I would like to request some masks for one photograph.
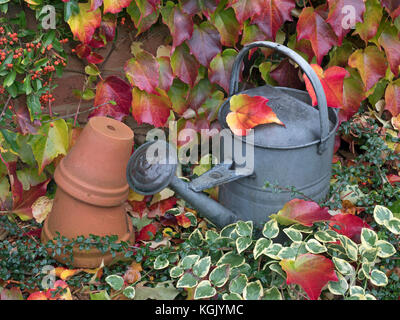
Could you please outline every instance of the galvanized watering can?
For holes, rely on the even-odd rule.
[[[334,109],[328,108],[323,88],[315,72],[303,58],[291,49],[277,43],[260,41],[247,45],[239,52],[232,69],[229,98],[220,108],[218,118],[222,128],[227,128],[226,117],[230,110],[230,98],[238,93],[240,67],[245,56],[254,47],[265,47],[274,49],[297,63],[310,80],[315,91],[318,103],[318,108],[311,107],[311,100],[307,92],[283,87],[273,87],[268,85],[240,92],[252,96],[262,96],[269,99],[268,104],[286,126],[271,124],[260,125],[254,128],[254,137],[251,142],[246,136],[233,136],[231,143],[243,151],[251,144],[254,154],[254,167],[250,170],[236,163],[232,154],[222,154],[220,164],[191,182],[187,183],[176,177],[177,161],[175,147],[161,140],[146,143],[136,150],[129,161],[127,168],[127,180],[132,189],[141,194],[147,195],[157,193],[167,186],[172,189],[199,211],[199,213],[219,227],[221,227],[238,220],[252,220],[256,227],[267,221],[269,215],[277,212],[293,197],[290,191],[276,192],[269,188],[265,188],[266,181],[284,187],[293,186],[300,192],[315,201],[323,199],[329,190],[335,131],[338,125],[338,118]],[[212,200],[202,191],[219,184],[219,202]],[[156,147],[165,152],[154,161],[149,161],[146,155],[149,149]],[[221,151],[226,142],[221,143]]]

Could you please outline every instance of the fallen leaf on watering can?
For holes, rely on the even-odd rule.
[[[292,224],[297,223],[301,224],[305,226],[312,226],[314,222],[323,221],[328,221],[332,218],[326,207],[322,208],[316,203],[312,201],[307,201],[300,199],[293,199],[285,204],[283,208],[276,214],[269,215],[271,216],[269,217],[274,219],[279,223],[283,225],[288,225]]]
[[[165,212],[171,209],[175,206],[177,202],[177,198],[173,197],[170,197],[170,198],[163,200],[152,205],[149,208],[148,218],[154,218],[158,216],[162,217],[165,213]]]
[[[330,281],[338,281],[333,262],[329,259],[321,255],[317,255],[308,253],[299,256],[294,260],[290,260],[284,259],[279,263],[287,275],[287,284],[297,284],[301,286],[307,294],[311,300],[317,300],[321,293],[322,288]]]
[[[0,300],[23,300],[22,292],[21,292],[20,288],[16,287],[13,287],[9,289],[4,288],[1,290],[0,288]]]
[[[154,195],[150,203],[150,206],[161,201],[171,198],[175,193],[174,191],[168,188],[165,188],[160,192]]]
[[[324,71],[319,65],[313,64],[311,66],[316,73],[321,82],[326,96],[327,102],[328,107],[341,108],[343,105],[343,86],[344,78],[349,75],[346,69],[337,66],[333,66],[329,68]],[[312,99],[312,105],[315,106],[317,105],[317,99],[313,88],[311,83],[306,75],[304,73],[303,77],[305,81],[306,87]]]
[[[256,96],[252,97],[246,94],[239,94],[232,97],[230,101],[230,108],[231,112],[227,115],[226,120],[228,125],[234,134],[241,136],[247,135],[246,129],[251,129],[260,124],[275,123],[280,125],[284,125],[278,118],[271,108],[266,104],[269,100],[261,96]]]
[[[360,243],[361,234],[362,228],[367,228],[372,229],[364,220],[357,216],[350,214],[339,214],[332,217],[331,221],[329,225],[332,229],[338,233],[346,236],[355,242]]]
[[[52,208],[53,202],[53,200],[45,196],[41,196],[43,197],[40,197],[33,203],[32,208],[32,214],[37,223],[41,223],[45,220],[47,216],[50,212]]]
[[[141,277],[141,275],[142,267],[140,263],[133,262],[128,268],[123,277],[124,281],[128,283],[128,284],[132,284],[138,281],[140,281]]]
[[[144,283],[139,283],[135,288],[136,292],[134,300],[145,300],[149,299],[158,300],[174,300],[175,298],[180,292],[179,290],[175,288],[172,281],[162,282],[157,284],[154,288],[144,286]]]

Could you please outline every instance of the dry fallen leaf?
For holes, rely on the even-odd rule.
[[[38,223],[42,223],[50,212],[52,208],[53,202],[53,200],[45,196],[40,196],[32,205],[32,212],[33,216]]]

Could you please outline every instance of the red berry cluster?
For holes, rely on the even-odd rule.
[[[49,93],[49,91],[45,91],[47,92],[40,97],[40,101],[42,105],[46,104],[46,103],[55,101],[55,99],[52,94]],[[42,108],[43,110],[43,107]]]

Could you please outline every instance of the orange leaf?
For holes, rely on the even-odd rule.
[[[182,214],[175,216],[178,222],[178,224],[184,228],[187,228],[191,226],[191,222],[189,218],[183,213]]]
[[[390,84],[389,82],[389,84],[386,89],[385,94],[385,103],[386,101],[385,109],[390,111],[393,117],[397,117],[400,113],[400,81],[398,80]]]
[[[101,21],[101,12],[99,8],[94,11],[90,11],[91,8],[90,3],[78,3],[80,10],[78,14],[71,15],[68,21],[68,23],[74,36],[80,41],[85,44],[89,43],[92,38],[96,28],[100,27]]]
[[[132,284],[138,281],[140,281],[141,277],[141,275],[142,267],[140,263],[133,262],[129,267],[125,273],[123,277],[126,283],[127,282],[128,284]]]
[[[41,291],[40,291],[32,293],[28,296],[27,300],[48,300],[48,299],[45,293]]]
[[[271,108],[267,105],[268,99],[261,96],[256,96],[252,97],[246,94],[240,94],[232,97],[230,101],[230,110],[232,111],[227,116],[226,120],[230,128],[235,134],[240,136],[247,135],[246,129],[251,129],[260,124],[274,123],[284,125],[278,118]]]
[[[340,108],[343,106],[343,86],[344,78],[350,74],[343,68],[335,66],[331,67],[324,71],[319,65],[313,64],[312,63],[312,67],[318,76],[320,80],[324,90],[327,99],[327,103],[329,107]],[[313,88],[311,83],[306,75],[304,73],[303,77],[305,81],[307,90],[312,98],[312,102],[313,106],[317,106],[317,99]]]

